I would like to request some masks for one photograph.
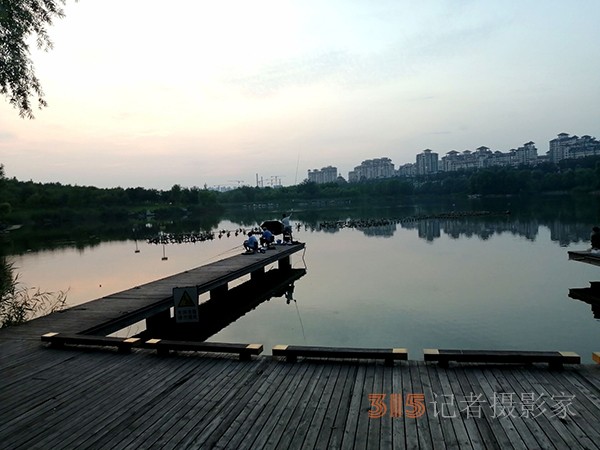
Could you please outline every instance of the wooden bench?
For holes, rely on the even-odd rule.
[[[89,335],[69,334],[50,332],[41,336],[41,340],[44,342],[49,342],[52,347],[62,347],[69,344],[74,345],[98,346],[107,347],[116,347],[120,353],[129,353],[132,347],[139,345],[142,341],[138,338],[127,338],[100,336]]]
[[[272,354],[274,357],[279,356],[285,356],[287,361],[291,362],[295,362],[298,357],[337,358],[344,358],[348,359],[352,358],[361,359],[384,359],[386,365],[393,365],[395,360],[408,360],[408,351],[404,348],[351,348],[329,347],[302,346],[286,345],[278,345],[272,348]]]
[[[600,352],[593,352],[592,354],[592,358],[596,363],[600,364]]]
[[[569,352],[547,351],[515,351],[493,350],[464,350],[442,349],[424,349],[424,361],[437,361],[441,367],[448,367],[450,361],[461,362],[502,363],[524,364],[539,363],[548,363],[551,368],[561,368],[563,364],[580,364],[580,357],[577,353]]]
[[[185,341],[158,339],[151,339],[143,342],[142,347],[156,350],[159,355],[168,355],[171,350],[176,351],[192,351],[218,353],[238,353],[240,360],[250,360],[252,355],[259,355],[263,350],[263,344],[257,344],[223,343]]]

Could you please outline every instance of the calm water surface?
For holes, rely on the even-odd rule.
[[[292,302],[287,303],[285,297],[277,297],[265,302],[210,339],[214,341],[263,343],[266,353],[276,344],[291,344],[368,347],[407,347],[412,359],[422,359],[422,348],[461,348],[559,350],[576,351],[588,363],[592,352],[600,350],[600,325],[588,304],[569,298],[569,288],[589,287],[589,281],[600,280],[600,268],[568,260],[567,251],[584,249],[589,245],[585,239],[592,224],[553,217],[542,220],[515,214],[457,220],[427,220],[380,227],[352,228],[324,231],[317,229],[318,220],[303,221],[301,213],[294,223],[302,225],[295,238],[306,243],[306,251],[292,256],[293,267],[306,267],[308,273],[295,283]],[[231,236],[209,242],[161,246],[145,243],[131,241],[107,242],[80,250],[70,248],[26,254],[14,257],[22,283],[48,290],[69,290],[68,302],[74,305],[239,253],[243,238]],[[224,220],[218,228],[232,230],[242,225]],[[133,334],[141,330],[134,325],[125,333]]]

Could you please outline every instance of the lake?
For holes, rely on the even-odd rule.
[[[568,260],[567,251],[587,249],[591,227],[600,221],[598,198],[549,197],[524,201],[515,198],[431,201],[426,203],[355,207],[297,204],[292,215],[296,239],[307,244],[305,252],[292,255],[293,267],[306,267],[308,273],[294,284],[293,301],[286,301],[285,296],[271,298],[211,338],[211,341],[263,343],[266,354],[276,344],[319,345],[361,347],[407,347],[411,359],[422,359],[422,348],[504,349],[576,351],[584,362],[591,362],[591,352],[600,350],[600,322],[595,319],[590,305],[569,297],[569,289],[588,287],[590,281],[600,280],[600,267]],[[65,246],[56,250],[30,251],[13,257],[21,283],[48,291],[68,290],[68,305],[75,305],[242,252],[243,235],[232,235],[194,244],[155,245],[142,240],[111,241],[81,248]],[[220,222],[218,230],[246,229],[266,219],[280,217],[277,213],[249,207]],[[402,218],[417,218],[372,227],[372,223],[341,228],[333,225],[334,221]],[[449,212],[467,212],[463,218],[440,217]],[[142,331],[135,325],[123,332],[130,334]],[[487,211],[491,214],[473,215],[473,211]]]

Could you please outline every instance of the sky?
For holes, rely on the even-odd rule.
[[[48,29],[54,48],[45,52],[32,47],[31,55],[49,107],[34,112],[35,120],[22,119],[6,99],[0,98],[0,160],[7,176],[18,180],[104,187],[140,187],[165,190],[176,184],[186,187],[256,185],[257,175],[266,187],[280,181],[284,186],[302,183],[308,170],[333,165],[346,180],[349,171],[366,159],[389,157],[396,166],[415,162],[417,154],[428,148],[442,156],[452,150],[473,150],[481,146],[505,152],[534,140],[540,156],[548,151],[548,142],[562,132],[600,137],[600,1],[498,0],[477,1],[461,0],[226,0],[216,1],[94,0],[66,1],[65,16]]]

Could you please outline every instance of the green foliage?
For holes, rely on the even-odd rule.
[[[31,60],[28,41],[30,36],[35,36],[38,48],[46,50],[52,48],[52,43],[47,33],[47,27],[52,25],[54,19],[63,17],[63,12],[60,6],[65,4],[65,0],[0,0],[0,93],[8,98],[9,102],[18,110],[21,117],[34,118],[31,97],[36,97],[39,108],[47,106],[40,82],[35,74],[33,64]]]
[[[18,274],[14,274],[14,269],[13,264],[3,257],[0,261],[0,328],[17,325],[32,319],[64,308],[66,301],[67,293],[62,291],[56,293],[50,292],[44,292],[37,288],[28,288],[21,285],[18,280]]]

